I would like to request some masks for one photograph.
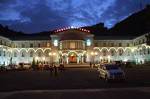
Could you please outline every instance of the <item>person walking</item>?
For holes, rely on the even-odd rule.
[[[51,76],[53,73],[53,66],[51,65],[49,66],[50,74]]]
[[[92,67],[92,63],[90,61],[90,69]]]
[[[58,71],[56,65],[54,63],[54,75],[57,76],[58,75]]]

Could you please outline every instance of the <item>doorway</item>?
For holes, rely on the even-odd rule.
[[[77,54],[73,52],[71,52],[68,57],[69,63],[77,63]]]

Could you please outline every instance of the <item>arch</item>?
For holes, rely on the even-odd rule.
[[[102,56],[107,56],[109,52],[108,49],[102,48],[104,49],[101,49]]]
[[[125,49],[126,48],[120,47],[117,48],[117,53],[120,49],[123,50],[124,53]]]
[[[19,52],[24,51],[27,53],[29,51],[25,48],[21,48],[20,47]]]
[[[71,53],[75,53],[78,57],[78,53],[75,51],[70,51],[67,53],[69,55]]]
[[[46,48],[44,49],[43,50],[44,54],[45,52],[46,51],[51,51],[51,48]]]
[[[101,51],[105,49],[108,51],[110,50],[106,47],[103,47],[99,50]]]
[[[36,50],[35,55],[38,57],[42,57],[43,55],[43,49],[40,48]]]
[[[34,49],[28,49],[28,54],[30,57],[34,57],[35,51]],[[32,56],[31,54],[32,52]]]
[[[111,56],[115,56],[117,52],[115,48],[111,48],[109,49],[109,53]]]
[[[117,53],[117,49],[115,47],[111,47],[110,46],[109,51],[111,50],[115,50]]]
[[[37,51],[33,48],[30,48],[26,51],[30,52],[28,51],[33,50],[35,52]]]
[[[40,50],[43,52],[44,52],[44,49],[40,48],[38,48],[34,51],[36,52]]]
[[[45,49],[43,54],[45,55],[43,56],[49,57],[49,53],[52,51],[49,49]]]
[[[28,53],[26,49],[21,49],[19,53],[20,53],[20,57],[27,57]]]
[[[100,48],[96,47],[92,48],[95,50],[99,50],[99,53],[101,51]]]
[[[79,56],[77,52],[73,51],[72,50],[69,54],[68,52],[68,59],[69,63],[77,63],[78,62],[78,58]]]

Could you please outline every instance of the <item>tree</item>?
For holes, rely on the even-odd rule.
[[[32,63],[32,68],[35,69],[36,68],[36,64],[35,59],[34,57]]]

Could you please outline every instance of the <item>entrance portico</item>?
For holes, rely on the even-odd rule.
[[[90,33],[90,31],[85,29],[75,28],[71,29],[64,29],[59,31],[55,31],[55,33],[51,35],[53,46],[52,50],[54,50],[59,53],[56,54],[59,56],[59,61],[58,61],[59,63],[70,64],[82,64],[87,62],[91,62],[87,59],[87,57],[89,53],[88,51],[92,50],[93,48],[92,41],[93,43],[93,37],[94,35]]]
[[[61,63],[68,64],[81,64],[86,63],[86,53],[87,55],[86,51],[81,51],[83,50],[79,51],[68,51],[70,50],[62,52],[60,54],[60,59],[62,60]]]

